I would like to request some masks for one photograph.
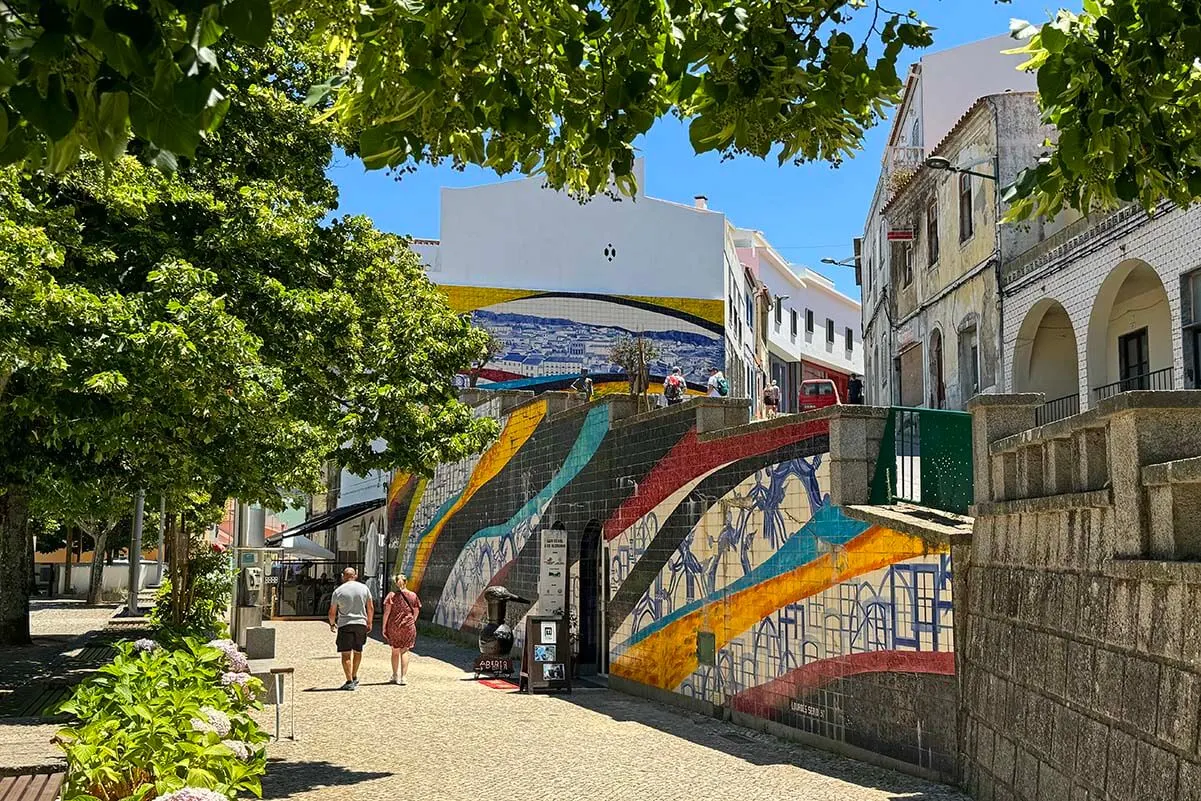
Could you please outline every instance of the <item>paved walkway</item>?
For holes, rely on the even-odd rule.
[[[12,692],[58,677],[64,657],[76,650],[89,633],[100,630],[113,615],[116,605],[89,607],[79,601],[32,599],[31,604],[31,629],[33,645],[0,649],[0,706]],[[49,741],[60,726],[34,719],[0,718],[0,769],[35,766],[59,761],[62,753]]]
[[[467,679],[471,652],[428,638],[420,639],[407,687],[389,686],[388,648],[374,639],[367,646],[357,692],[336,691],[343,680],[329,627],[319,622],[277,623],[277,658],[296,667],[298,741],[272,744],[263,798],[305,801],[392,801],[418,798],[427,801],[476,801],[480,799],[529,797],[549,801],[608,799],[616,801],[783,801],[882,801],[890,798],[917,801],[966,801],[966,797],[950,789],[607,690],[577,690],[572,696],[524,695],[488,688]],[[270,708],[262,720],[273,726]]]

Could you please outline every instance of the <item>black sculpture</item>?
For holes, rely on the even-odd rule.
[[[505,659],[509,658],[515,639],[513,629],[506,621],[507,604],[511,601],[528,604],[531,602],[514,594],[502,586],[490,586],[483,592],[488,605],[487,622],[480,632],[478,640],[479,650],[482,656]]]

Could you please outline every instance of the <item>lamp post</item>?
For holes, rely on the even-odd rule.
[[[854,257],[841,260],[837,260],[830,258],[821,258],[820,262],[828,265],[852,268],[856,266]]]
[[[970,175],[977,177],[994,181],[998,181],[997,175],[982,173],[969,169],[957,167],[951,163],[949,159],[941,156],[931,156],[924,160],[924,165],[930,169]]]

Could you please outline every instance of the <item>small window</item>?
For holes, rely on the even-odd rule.
[[[807,333],[812,334],[814,331],[814,315],[812,310],[806,309],[805,313],[806,317],[805,329]]]
[[[973,234],[971,175],[960,173],[959,178],[959,214],[960,242],[964,242],[971,238]]]
[[[775,301],[775,324],[779,327],[782,323],[782,301],[778,296]]]
[[[791,336],[795,338],[798,332],[798,315],[795,309],[790,310]]]
[[[845,330],[845,334],[846,350],[850,353],[853,349],[853,344],[854,340],[853,333],[853,329],[848,326]]]
[[[932,267],[937,263],[939,255],[938,207],[936,198],[932,197],[927,203],[926,214],[926,227],[928,258],[927,266]]]
[[[826,323],[826,339],[827,343],[833,344],[835,340],[835,325],[833,320],[827,318]]]

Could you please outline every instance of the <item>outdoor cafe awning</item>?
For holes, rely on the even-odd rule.
[[[265,547],[279,547],[288,537],[305,536],[317,532],[333,529],[342,524],[382,507],[386,503],[386,499],[381,498],[337,508],[313,518],[269,538],[265,541]],[[335,558],[332,553],[329,558]]]
[[[295,534],[281,538],[281,544],[285,557],[331,561],[336,559],[336,554],[321,546],[302,534]]]

